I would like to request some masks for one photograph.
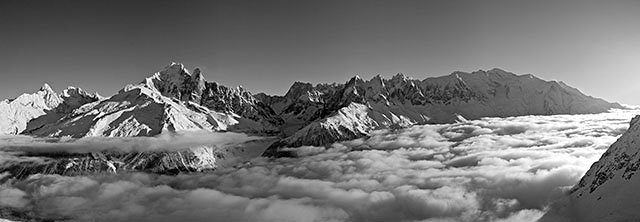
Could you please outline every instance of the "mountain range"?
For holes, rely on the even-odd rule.
[[[588,96],[562,82],[543,80],[532,75],[517,75],[500,69],[482,70],[470,73],[456,72],[449,75],[419,80],[398,74],[387,80],[378,75],[368,81],[356,76],[343,83],[317,84],[295,82],[284,96],[277,96],[260,93],[254,95],[241,87],[229,87],[205,80],[200,69],[188,70],[181,63],[173,63],[137,84],[128,85],[108,98],[71,86],[58,95],[46,83],[39,91],[9,100],[0,101],[0,134],[21,134],[39,137],[148,137],[168,133],[196,131],[235,132],[279,138],[262,155],[274,157],[295,156],[295,146],[324,146],[335,142],[368,136],[373,129],[400,128],[421,124],[454,122],[461,119],[531,115],[574,114],[597,113],[623,107],[619,104]],[[190,149],[179,155],[170,152],[162,155],[146,153],[133,159],[122,153],[104,153],[78,156],[62,155],[56,157],[52,166],[35,163],[37,165],[10,170],[20,175],[40,172],[75,174],[99,167],[103,173],[122,169],[158,172],[200,171],[215,168],[215,152],[209,149]],[[70,160],[81,161],[97,160],[100,164],[78,164],[75,168],[66,166]],[[159,159],[151,164],[136,165],[141,157]]]

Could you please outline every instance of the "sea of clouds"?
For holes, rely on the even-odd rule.
[[[451,124],[415,126],[409,129],[376,131],[368,138],[336,143],[328,147],[303,147],[295,150],[301,157],[274,159],[257,157],[248,162],[204,174],[158,175],[142,173],[69,177],[56,175],[35,175],[23,180],[14,180],[6,173],[0,175],[0,207],[38,218],[110,221],[401,221],[534,221],[541,217],[551,202],[563,196],[564,192],[571,188],[608,147],[627,129],[630,120],[639,110],[619,110],[609,113],[586,115],[529,116],[504,118],[488,118]],[[13,150],[0,153],[0,160],[12,158],[16,146],[12,144]]]

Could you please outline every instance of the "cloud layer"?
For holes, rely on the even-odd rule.
[[[194,146],[209,145],[216,145],[222,147],[234,146],[252,140],[265,139],[261,137],[249,136],[245,134],[228,132],[222,133],[214,133],[207,131],[188,131],[175,134],[162,134],[155,137],[87,137],[76,139],[68,137],[56,138],[38,138],[27,136],[0,136],[0,150],[5,151],[13,151],[31,153],[54,153],[58,152],[77,153],[87,153],[101,151],[139,152],[148,151],[168,151],[183,150]]]
[[[612,113],[588,115],[533,116],[504,118],[490,118],[453,124],[418,126],[401,130],[382,130],[374,132],[370,138],[333,144],[329,149],[317,147],[304,147],[296,150],[301,157],[276,159],[255,158],[251,162],[221,169],[213,173],[170,176],[143,174],[132,174],[68,177],[53,175],[36,175],[21,181],[6,178],[0,188],[0,207],[11,208],[38,218],[70,218],[79,220],[120,221],[128,220],[143,221],[428,221],[534,221],[542,215],[548,204],[577,182],[589,167],[628,126],[628,122],[637,111],[617,111]]]

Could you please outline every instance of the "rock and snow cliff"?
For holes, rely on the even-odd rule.
[[[240,87],[232,88],[205,81],[197,68],[192,75],[182,64],[172,63],[163,70],[154,74],[140,83],[127,86],[109,98],[103,98],[96,95],[90,95],[78,88],[70,87],[58,95],[46,85],[37,93],[24,95],[14,100],[0,102],[0,112],[8,113],[5,119],[0,119],[0,125],[5,134],[23,134],[41,137],[123,137],[154,136],[166,133],[170,134],[185,131],[230,131],[264,135],[276,134],[282,121],[271,109],[258,101],[247,91]],[[72,175],[101,172],[141,171],[159,173],[195,172],[215,169],[221,159],[233,159],[224,148],[211,144],[200,147],[193,147],[179,151],[141,152],[124,153],[120,152],[97,152],[82,154],[72,154],[58,153],[43,155],[35,154],[48,160],[44,163],[38,162],[17,165],[5,170],[17,176],[26,176],[37,173],[53,173],[67,175]]]
[[[631,122],[628,130],[614,143],[608,149],[591,167],[576,186],[571,189],[566,199],[560,200],[552,206],[552,210],[540,221],[592,221],[596,222],[637,221],[640,216],[640,212],[637,207],[640,203],[640,193],[636,192],[640,184],[640,116],[636,116]]]
[[[323,145],[336,141],[362,136],[372,129],[388,127],[404,127],[417,124],[454,122],[459,115],[469,119],[491,116],[503,116],[594,113],[604,112],[612,108],[622,108],[617,104],[587,96],[561,82],[545,81],[530,75],[517,75],[498,69],[470,73],[456,72],[447,76],[415,80],[399,74],[387,79],[377,76],[367,81],[357,76],[342,84],[317,84],[295,82],[285,96],[253,95],[241,87],[232,88],[205,80],[200,70],[196,68],[191,74],[182,64],[172,63],[163,70],[153,74],[138,84],[129,85],[111,97],[105,98],[89,94],[78,88],[70,87],[59,96],[46,84],[39,92],[0,102],[0,128],[5,135],[21,133],[40,136],[152,136],[167,131],[197,130],[230,131],[275,135],[279,133],[287,138],[280,143],[293,146],[306,145]]]
[[[164,174],[176,174],[180,172],[199,172],[216,169],[216,153],[217,149],[213,147],[195,147],[183,151],[143,152],[132,152],[128,153],[118,152],[97,152],[78,154],[61,153],[40,155],[40,157],[49,158],[49,160],[44,162],[38,161],[12,165],[5,169],[9,173],[17,178],[25,178],[34,174],[56,174],[70,176],[93,174],[104,174],[126,172],[146,172]]]
[[[101,98],[96,94],[89,94],[79,88],[71,87],[65,89],[61,95],[55,93],[47,83],[40,90],[32,94],[24,94],[14,99],[0,101],[0,135],[7,134],[18,134],[29,128],[28,124],[32,125],[40,125],[45,124],[49,121],[55,121],[64,115],[85,104],[99,100]],[[37,118],[39,118],[37,121],[31,121]],[[45,118],[40,117],[49,116]]]
[[[36,174],[56,174],[69,176],[126,173],[127,172],[143,172],[161,174],[172,174],[210,171],[222,166],[232,165],[245,161],[253,155],[249,149],[258,149],[266,146],[274,140],[253,140],[231,145],[224,145],[214,144],[193,146],[180,149],[166,150],[132,151],[127,152],[115,150],[100,151],[83,153],[52,152],[24,153],[30,158],[14,163],[0,163],[0,171],[8,173],[13,177],[20,179]]]
[[[382,79],[379,75],[367,81],[356,76],[344,84],[321,84],[314,86],[308,83],[296,82],[284,97],[274,96],[258,95],[259,99],[268,104],[283,118],[286,124],[283,131],[287,137],[273,145],[265,154],[271,156],[291,155],[289,152],[280,152],[280,147],[295,147],[305,145],[325,145],[336,141],[352,139],[364,136],[373,129],[396,127],[405,127],[416,124],[453,122],[461,116],[468,119],[474,119],[490,116],[498,117],[528,115],[571,114],[597,113],[607,111],[612,108],[623,108],[619,105],[585,95],[578,90],[560,82],[543,80],[530,75],[517,75],[498,69],[470,73],[456,72],[447,76],[417,80],[410,79],[400,73],[389,79]]]
[[[542,80],[531,75],[517,75],[498,69],[470,73],[456,72],[450,75],[422,80],[415,80],[399,74],[387,79],[377,76],[367,81],[357,76],[342,84],[316,84],[295,82],[285,96],[253,95],[241,87],[228,87],[205,80],[200,70],[196,68],[191,72],[178,62],[171,64],[137,84],[128,85],[113,96],[106,98],[89,94],[78,88],[70,87],[59,96],[46,85],[39,92],[0,102],[0,134],[23,134],[41,137],[119,137],[148,136],[185,131],[228,131],[262,135],[278,135],[281,139],[270,146],[264,155],[271,156],[290,156],[296,153],[282,147],[297,147],[307,145],[323,146],[334,142],[367,136],[372,130],[384,128],[399,128],[419,124],[453,122],[462,117],[472,119],[489,116],[503,116],[596,113],[622,107],[618,104],[591,97],[560,82]],[[85,163],[93,161],[104,168],[113,159],[121,159],[123,154],[102,154],[68,157],[58,156],[66,161],[70,158]],[[180,162],[185,153],[172,153],[165,155],[149,155],[144,158],[170,158],[170,162]],[[38,165],[37,169],[59,169],[63,162],[51,165]],[[207,154],[205,160],[193,162],[213,163],[215,157]],[[186,171],[190,167],[177,167]],[[190,155],[196,152],[186,151]],[[132,169],[139,169],[126,164]]]
[[[141,83],[134,85],[129,85],[114,95],[106,99],[87,103],[62,116],[53,113],[49,116],[41,117],[50,121],[38,121],[38,124],[30,124],[23,133],[38,136],[70,136],[76,138],[88,136],[105,136],[110,137],[133,136],[153,136],[165,132],[187,131],[192,130],[223,131],[231,131],[264,134],[272,134],[277,131],[277,126],[282,122],[270,109],[256,102],[251,94],[239,87],[235,89],[219,85],[213,82],[206,82],[198,70],[192,75],[182,64],[172,63],[163,70],[154,74]]]
[[[239,130],[249,130],[253,129],[256,132],[273,133],[278,131],[278,126],[282,124],[282,120],[268,107],[256,100],[252,94],[240,86],[233,88],[221,85],[215,82],[207,82],[197,67],[192,74],[181,64],[173,63],[163,70],[146,79],[141,85],[154,91],[159,92],[164,96],[188,103],[190,102],[217,112],[239,116],[235,118],[244,124],[246,128]]]

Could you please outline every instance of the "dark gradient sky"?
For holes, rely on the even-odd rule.
[[[359,1],[337,0],[307,1],[301,0],[277,1],[12,1],[2,0],[0,7],[0,98],[14,97],[23,92],[33,91],[47,81],[58,91],[71,84],[106,95],[111,95],[128,83],[136,83],[173,61],[183,62],[191,68],[198,66],[204,70],[206,79],[229,85],[242,85],[252,91],[283,95],[293,81],[326,82],[343,82],[355,74],[368,78],[379,73],[386,77],[401,72],[416,78],[445,75],[457,70],[472,71],[497,67],[517,73],[531,73],[545,79],[562,80],[588,94],[623,103],[640,105],[640,1],[567,1],[559,0],[537,1],[454,0],[436,1]]]

